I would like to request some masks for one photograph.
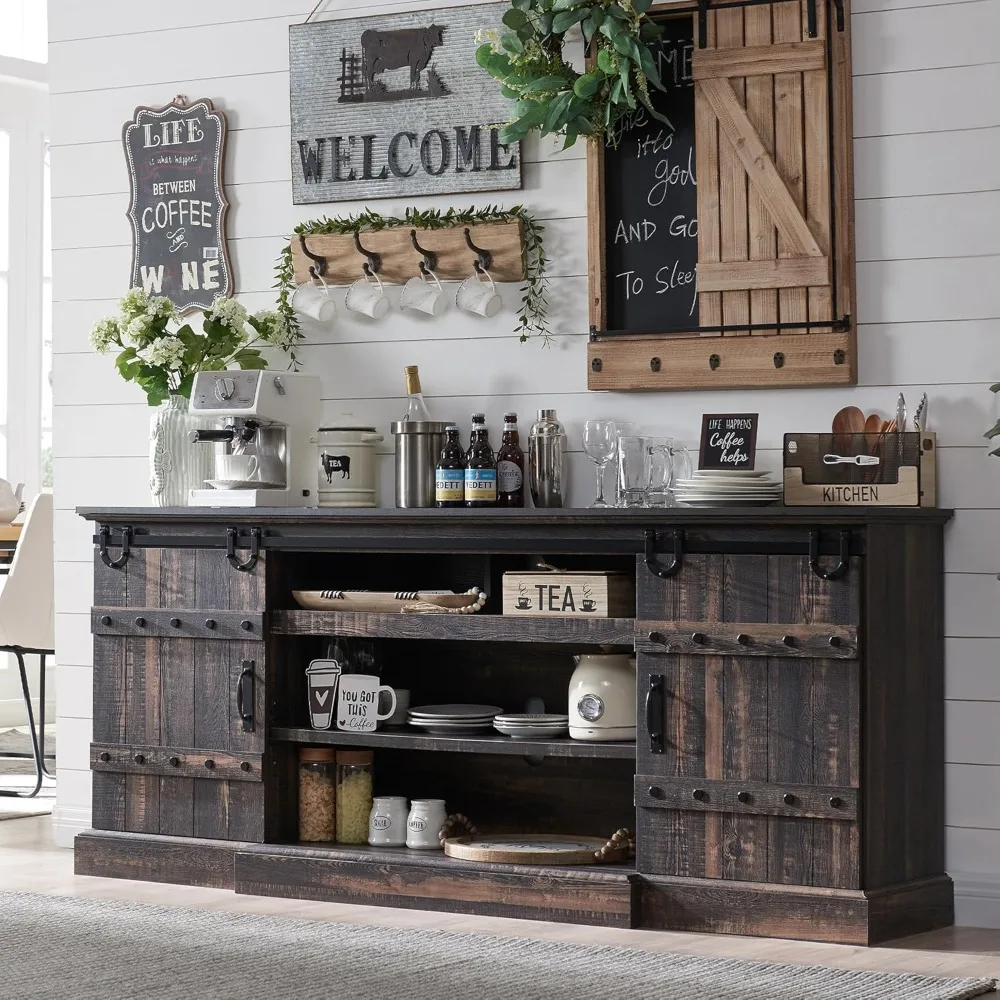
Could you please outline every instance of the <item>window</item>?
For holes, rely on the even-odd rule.
[[[47,5],[45,0],[0,0],[0,56],[40,63],[47,63]]]

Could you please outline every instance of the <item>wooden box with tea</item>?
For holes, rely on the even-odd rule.
[[[633,577],[624,573],[602,572],[529,572],[511,571],[503,574],[503,614],[514,616],[548,616],[635,617],[635,591]]]

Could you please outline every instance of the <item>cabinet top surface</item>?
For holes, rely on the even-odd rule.
[[[76,513],[89,520],[110,524],[219,525],[290,527],[329,528],[446,530],[451,527],[466,529],[514,528],[522,530],[549,530],[560,527],[593,530],[624,528],[653,528],[660,530],[717,526],[736,528],[754,528],[787,526],[846,527],[873,524],[940,524],[952,519],[953,510],[941,508],[846,507],[808,507],[775,505],[770,507],[724,508],[595,509],[573,508],[558,510],[457,510],[376,508],[336,509],[322,508],[78,507]]]

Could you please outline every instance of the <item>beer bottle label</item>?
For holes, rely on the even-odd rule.
[[[501,460],[498,464],[498,493],[503,494],[509,494],[519,492],[523,485],[523,474],[521,468],[514,462]]]
[[[460,469],[438,469],[436,473],[436,488],[435,492],[436,502],[462,502],[465,498],[465,472]]]
[[[465,474],[465,500],[485,503],[497,501],[497,471],[493,469],[466,469]]]

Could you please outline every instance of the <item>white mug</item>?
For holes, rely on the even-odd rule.
[[[337,714],[337,729],[354,732],[375,732],[378,721],[388,719],[396,709],[396,698],[394,690],[388,686],[380,685],[380,678],[374,675],[356,674],[348,674],[340,677]],[[383,714],[378,711],[380,695],[383,691],[389,694],[391,703],[388,710]]]
[[[258,468],[257,458],[253,455],[247,455],[219,454],[215,458],[216,477],[221,480],[236,482],[246,482],[252,479]]]
[[[456,296],[456,304],[462,310],[487,318],[491,318],[499,312],[502,306],[502,297],[497,293],[495,283],[488,271],[484,269],[462,282]],[[479,274],[485,275],[485,280]]]
[[[428,270],[426,274],[422,271],[420,275],[409,280],[404,287],[400,299],[401,308],[436,317],[441,316],[445,310],[447,305],[446,294],[439,280],[434,272]]]
[[[350,286],[346,298],[346,306],[350,310],[376,320],[383,319],[390,307],[390,302],[384,290],[382,282],[376,273],[371,276],[365,276],[357,280]]]
[[[293,309],[298,313],[321,323],[330,323],[336,315],[336,305],[334,299],[330,297],[328,287],[324,281],[321,288],[310,282],[298,286],[293,293],[290,300]]]

